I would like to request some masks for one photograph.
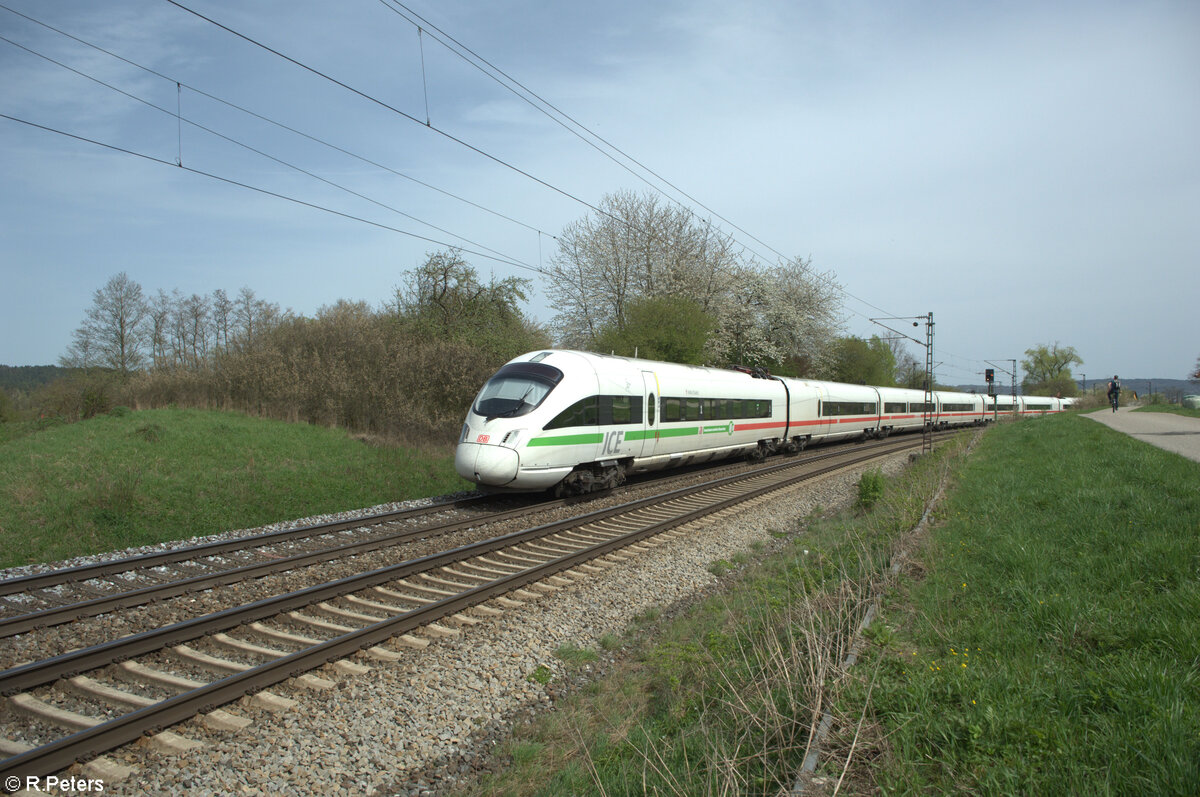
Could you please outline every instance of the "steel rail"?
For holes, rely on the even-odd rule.
[[[160,551],[89,564],[0,579],[0,597],[72,583],[76,583],[134,570],[162,566],[278,544],[308,537],[314,537],[354,528],[369,526],[409,519],[453,509],[463,509],[497,500],[498,495],[486,494],[342,520],[309,525]],[[525,508],[551,509],[588,501],[609,491],[603,491],[585,495],[539,501]],[[489,517],[480,518],[477,522],[491,522]],[[512,495],[529,496],[533,493],[521,493]],[[506,511],[504,519],[514,513]]]
[[[789,468],[796,468],[846,453],[827,453],[801,461],[786,462],[746,474],[734,475],[566,519],[469,544],[456,548],[242,605],[58,655],[51,658],[16,666],[0,672],[0,695],[10,695],[113,663],[245,624],[436,568],[550,535],[562,530],[594,522],[711,489]]]
[[[6,637],[111,611],[135,606],[302,567],[347,556],[372,552],[413,538],[450,533],[470,526],[502,521],[528,513],[530,506],[480,516],[391,533],[375,538],[211,572],[63,605],[0,619],[0,638]],[[339,520],[340,530],[361,525],[375,525],[374,516],[365,524]],[[536,507],[552,508],[567,499],[559,499]],[[444,504],[443,509],[454,505]]]
[[[676,527],[790,485],[891,453],[916,447],[916,443],[906,441],[899,445],[873,447],[871,451],[818,469],[771,481],[776,472],[813,464],[821,459],[845,457],[847,452],[783,465],[676,491],[656,499],[644,499],[625,506],[627,512],[651,502],[662,503],[706,489],[710,491],[733,481],[767,480],[767,483],[591,546],[401,614],[219,680],[0,762],[0,778],[49,774],[84,760],[232,701],[427,624]],[[545,526],[582,525],[612,514],[612,509]],[[454,556],[466,548],[486,547],[505,539],[508,548],[514,539],[527,533],[520,532],[450,552]]]
[[[300,538],[318,536],[357,527],[381,524],[451,509],[462,509],[488,500],[489,496],[467,498],[338,521],[333,521],[226,540],[221,540],[165,551],[144,554],[91,564],[59,569],[0,580],[0,597],[70,583],[89,580],[132,570],[160,566],[219,555],[223,553],[267,546]]]
[[[349,529],[392,522],[453,509],[462,509],[496,500],[497,495],[479,495],[432,504],[353,518],[316,524],[217,541],[89,564],[0,579],[0,597],[71,583],[76,583],[134,570],[168,565],[287,542],[300,538],[319,536]],[[586,501],[604,493],[591,494],[538,502],[536,508],[550,509]]]
[[[551,509],[581,502],[581,496],[539,502],[533,505],[472,518],[406,530],[364,540],[204,573],[0,618],[0,639],[113,611],[137,606],[352,555],[367,553],[422,536],[446,534],[470,526],[503,521],[526,513],[532,509]],[[14,587],[23,585],[25,591],[218,555],[227,552],[261,548],[299,538],[314,537],[354,528],[379,525],[453,509],[463,509],[494,499],[493,495],[461,499],[426,506],[319,524],[133,557],[26,576],[0,582],[0,596],[20,591]]]

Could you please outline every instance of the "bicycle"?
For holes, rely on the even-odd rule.
[[[1114,413],[1118,410],[1119,402],[1119,393],[1114,392],[1109,395],[1110,402],[1112,409]]]

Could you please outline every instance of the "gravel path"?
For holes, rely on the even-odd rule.
[[[1097,411],[1084,416],[1144,442],[1181,455],[1194,461],[1200,462],[1200,419],[1167,413],[1143,412],[1133,412],[1132,408],[1122,407],[1115,413],[1108,411]]]
[[[796,532],[798,520],[818,509],[842,508],[854,500],[859,470],[782,491],[719,521],[690,526],[681,538],[636,556],[601,575],[566,588],[466,630],[461,636],[436,641],[423,651],[404,650],[398,662],[356,661],[372,669],[361,675],[345,675],[327,667],[316,674],[337,683],[330,691],[313,691],[280,684],[271,691],[299,701],[297,707],[274,714],[245,702],[226,707],[226,711],[254,720],[249,728],[236,732],[210,730],[196,719],[171,729],[205,746],[180,755],[162,752],[143,742],[109,754],[109,758],[136,771],[123,782],[105,784],[104,794],[286,795],[433,795],[469,774],[514,722],[552,705],[553,679],[548,687],[528,678],[540,666],[561,677],[563,668],[553,652],[566,643],[595,650],[602,636],[622,633],[639,613],[678,606],[719,587],[719,579],[707,570],[711,562],[747,552],[758,542],[769,552],[779,541],[770,532]],[[907,453],[888,459],[884,472],[895,473],[907,463]]]

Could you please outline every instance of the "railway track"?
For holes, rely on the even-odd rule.
[[[516,508],[492,509],[500,500],[491,496],[475,496],[413,508],[212,542],[0,580],[0,639],[111,612],[397,546],[418,539],[425,539],[521,517],[536,509],[548,511],[585,502],[593,497],[521,502]],[[659,477],[651,483],[668,483],[693,476],[695,472]],[[725,465],[709,469],[710,474],[744,470],[736,466]]]
[[[445,534],[478,524],[498,522],[528,513],[529,506],[490,512],[483,508],[496,503],[494,498],[480,496],[415,508],[220,541],[32,575],[0,581],[0,588],[9,616],[0,617],[0,638],[125,608],[394,546],[411,540]],[[568,503],[562,500],[540,505],[547,508]],[[437,516],[451,514],[449,520]]]
[[[333,684],[307,673],[328,663],[349,671],[359,667],[347,659],[361,651],[373,659],[399,659],[396,647],[422,647],[435,636],[450,634],[591,573],[676,528],[792,483],[918,446],[921,441],[905,439],[788,462],[483,541],[179,623],[0,672],[0,691],[9,698],[0,747],[0,776],[46,775],[197,715],[217,724],[237,722],[216,707],[297,676],[302,687],[323,688]]]

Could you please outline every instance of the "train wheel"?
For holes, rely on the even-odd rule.
[[[619,464],[603,469],[596,482],[597,486],[592,489],[613,489],[620,486],[625,483],[626,479],[625,469],[623,465]]]
[[[626,479],[625,469],[622,463],[606,467],[592,466],[582,466],[572,472],[557,485],[554,491],[556,498],[584,495],[594,492],[616,488],[625,483]]]

